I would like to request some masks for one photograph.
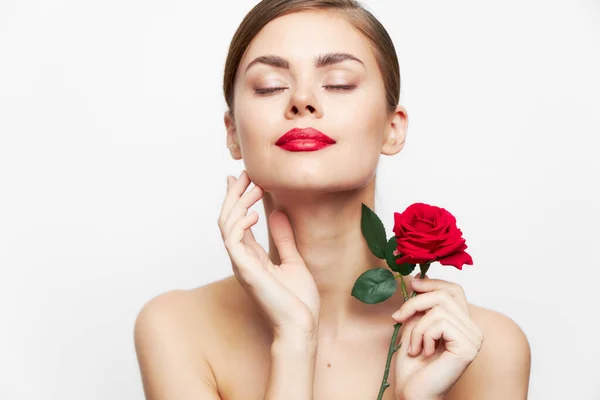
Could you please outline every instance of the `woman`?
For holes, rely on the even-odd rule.
[[[526,400],[529,380],[530,352],[526,336],[512,320],[498,313],[468,304],[460,285],[431,278],[417,286],[413,277],[407,277],[408,287],[423,294],[404,303],[400,293],[379,304],[365,305],[350,295],[354,282],[363,271],[386,263],[371,254],[360,231],[361,202],[373,207],[376,170],[380,154],[391,156],[403,149],[407,127],[407,111],[399,104],[400,76],[395,49],[386,31],[372,15],[352,0],[263,0],[246,16],[232,40],[225,67],[224,92],[229,108],[224,118],[231,157],[244,161],[246,170],[237,178],[227,177],[227,191],[218,222],[235,275],[193,290],[167,292],[147,302],[136,320],[135,341],[146,397],[153,400],[230,399],[375,399],[380,388],[394,321],[404,322],[400,341],[406,344],[394,355],[384,399],[425,400]],[[247,210],[261,198],[268,218],[269,248],[266,252],[253,238],[251,230],[259,216]],[[391,317],[400,308],[401,317]],[[437,341],[434,353],[429,344]]]

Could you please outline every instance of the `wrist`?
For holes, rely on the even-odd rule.
[[[275,335],[271,347],[271,353],[276,355],[283,353],[285,354],[296,353],[308,355],[315,354],[317,350],[317,337],[316,333],[306,333],[294,332],[284,333],[282,332]]]
[[[273,334],[273,342],[284,342],[292,345],[297,344],[305,345],[304,344],[312,342],[317,342],[318,334],[318,326],[306,328],[294,327],[279,327],[274,329]]]

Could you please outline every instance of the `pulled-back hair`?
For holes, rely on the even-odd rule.
[[[382,74],[386,95],[387,108],[390,113],[394,111],[399,101],[400,91],[400,76],[399,65],[394,45],[389,35],[381,23],[367,10],[359,2],[352,0],[262,0],[247,14],[239,26],[231,41],[224,69],[223,87],[224,95],[229,111],[233,116],[234,92],[235,79],[238,67],[245,52],[253,39],[266,24],[281,16],[295,12],[310,10],[332,10],[338,12],[370,42],[378,65]]]

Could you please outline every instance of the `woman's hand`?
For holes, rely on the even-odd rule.
[[[218,224],[233,267],[233,271],[238,281],[254,299],[270,323],[277,337],[292,335],[314,336],[318,327],[320,308],[320,298],[314,279],[307,268],[296,247],[292,227],[286,214],[279,210],[273,212],[269,218],[272,237],[280,256],[281,265],[274,265],[263,248],[256,241],[250,228],[258,222],[258,214],[253,211],[248,214],[248,209],[263,197],[263,189],[256,185],[246,193],[244,193],[251,182],[247,172],[243,171],[238,179],[231,176],[227,177],[228,188],[218,220]]]
[[[396,321],[403,323],[401,337],[401,346],[396,355],[395,367],[396,397],[401,400],[438,400],[444,397],[479,353],[483,342],[483,333],[470,317],[467,301],[463,290],[460,285],[442,280],[426,278],[424,279],[412,279],[411,285],[418,295],[409,299],[400,308],[400,314],[393,317]]]

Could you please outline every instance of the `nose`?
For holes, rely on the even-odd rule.
[[[310,89],[298,90],[293,91],[286,113],[286,118],[291,119],[306,116],[311,116],[315,118],[321,118],[323,114],[322,108],[313,92]]]

